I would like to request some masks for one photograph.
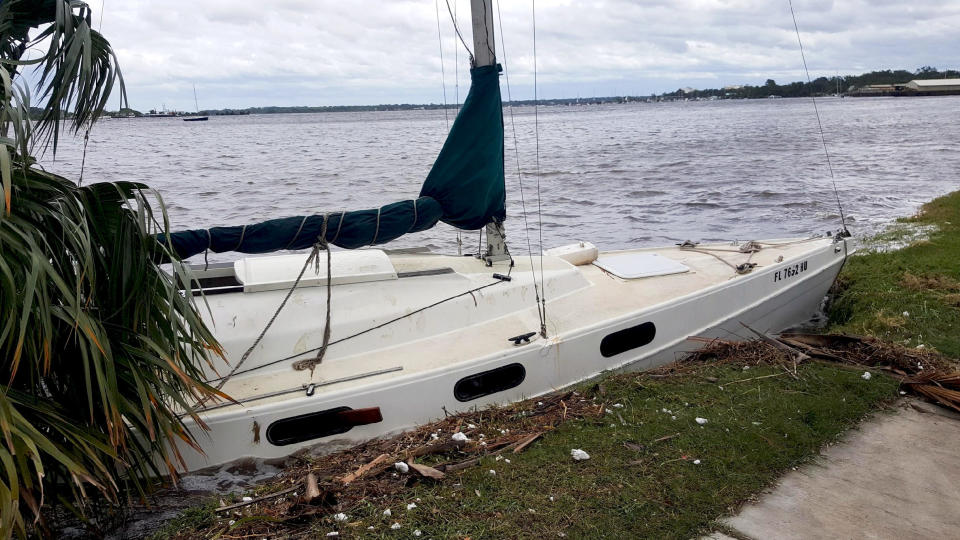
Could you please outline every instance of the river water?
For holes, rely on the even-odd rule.
[[[505,110],[508,207],[508,241],[514,254],[528,251],[517,172],[517,154],[522,175],[531,248],[537,251],[540,219],[546,248],[585,239],[604,249],[659,245],[685,240],[717,240],[767,238],[821,233],[839,228],[838,207],[810,99],[758,100],[548,107]],[[84,182],[126,180],[143,182],[158,190],[167,206],[173,229],[244,224],[270,218],[372,207],[415,197],[446,136],[448,119],[441,110],[210,117],[209,122],[184,122],[180,119],[107,119],[91,131],[83,174]],[[958,189],[960,165],[960,96],[909,98],[825,98],[817,100],[839,194],[852,233],[867,236],[895,218],[913,213],[918,205],[938,195]],[[426,246],[438,252],[456,252],[456,230],[443,224],[431,230],[398,239],[390,247]],[[76,180],[80,175],[83,140],[69,138],[60,146],[55,162],[48,151],[41,162],[49,169]],[[539,128],[540,215],[537,194],[536,124]],[[475,251],[477,232],[464,232],[464,244]]]

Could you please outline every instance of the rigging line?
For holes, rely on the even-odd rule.
[[[540,262],[541,283],[544,287],[541,303],[542,318],[541,333],[542,337],[546,337],[546,296],[544,276],[543,257],[542,215],[541,194],[540,183],[541,185],[540,162],[539,133],[538,104],[537,65],[536,34],[535,0],[531,1],[532,10],[533,57],[534,77],[534,108],[535,130],[536,152],[536,170],[537,202]]]
[[[449,131],[450,126],[447,107],[447,98],[445,80],[445,68],[443,56],[443,51],[441,27],[439,9],[439,0],[435,0],[435,6],[437,22],[438,35],[439,51],[441,63],[441,73],[443,93],[444,113],[447,130]]]
[[[455,34],[453,38],[454,43],[455,63],[455,108],[459,113],[459,48],[457,45],[457,37]],[[457,4],[455,0],[454,7],[454,18],[456,18],[456,12]]]
[[[102,34],[102,27],[103,17],[105,10],[105,6],[106,0],[102,0],[101,5],[99,21],[98,25],[98,29],[97,31]]]
[[[450,7],[449,0],[445,0],[446,5],[447,7],[453,23],[454,29],[461,42],[468,53],[469,58],[471,67],[475,66],[475,59],[473,53],[466,43],[460,32],[455,15]]]
[[[83,176],[89,140],[90,131],[92,127],[92,124],[85,129],[83,150],[80,171],[77,185],[82,187],[83,180]],[[105,4],[106,0],[102,0],[97,32],[102,34],[102,29],[103,17],[105,10]],[[120,108],[123,109],[123,99],[121,94],[121,99]]]
[[[443,47],[442,40],[441,23],[439,11],[439,0],[435,0],[435,6],[438,34],[439,53],[441,64],[441,74],[443,93],[443,106],[446,129],[449,133],[450,125],[446,88],[445,69],[445,65],[443,55]],[[461,233],[458,229],[456,233],[456,238],[458,250],[458,255],[462,255],[462,240]],[[456,44],[454,44],[455,54],[457,51]]]
[[[821,120],[815,98],[811,90],[811,98],[815,111],[821,140],[829,170],[839,211],[843,232],[849,234],[846,226],[844,213],[840,199],[835,176],[827,146]],[[789,5],[794,26],[808,83],[812,88],[812,81],[809,72],[794,10],[792,0],[788,0]]]
[[[85,161],[87,156],[87,152],[89,139],[90,130],[92,126],[88,126],[85,131],[83,148],[81,164],[78,181],[77,183],[78,187],[82,186],[83,180],[83,175],[85,167]]]
[[[496,281],[463,292],[447,298],[442,299],[431,304],[384,322],[380,324],[339,339],[330,341],[327,345],[328,348],[332,346],[374,331],[401,320],[412,316],[444,303],[473,293],[505,282],[497,279]],[[299,353],[268,362],[264,364],[240,371],[234,371],[227,377],[239,375],[271,366],[283,362],[295,359],[304,355],[319,351],[323,347],[317,347]],[[204,382],[208,384],[225,379],[225,377],[211,379]]]
[[[496,2],[502,55],[503,57],[504,73],[508,96],[508,108],[511,124],[516,161],[518,182],[521,199],[522,210],[526,240],[528,248],[528,253],[535,292],[535,302],[541,326],[545,324],[542,313],[540,309],[540,298],[532,252],[527,211],[525,204],[525,198],[523,189],[522,178],[517,136],[509,76],[509,71],[507,68],[507,56],[505,48],[505,40],[502,25],[502,18],[500,10],[500,2]]]
[[[206,381],[210,383],[219,381],[215,388],[219,391],[233,376],[250,370],[238,371],[260,343],[277,318],[300,283],[307,269],[314,260],[319,264],[319,253],[320,249],[327,249],[329,259],[329,247],[326,241],[327,223],[329,215],[325,213],[322,225],[321,235],[316,242],[293,284],[272,316],[254,342],[244,353],[239,361],[226,376]],[[325,351],[329,344],[329,315],[324,335],[324,345],[309,352],[320,351]],[[208,398],[204,398],[198,405],[202,405]],[[331,277],[328,273],[327,281],[330,282]],[[328,311],[329,309],[329,294],[328,296]]]

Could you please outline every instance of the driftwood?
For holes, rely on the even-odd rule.
[[[786,374],[793,375],[786,371],[785,372],[777,373],[768,375],[735,380],[724,383],[726,385],[728,385],[756,380],[770,378],[780,376]]]
[[[391,457],[387,454],[381,454],[372,461],[363,465],[353,472],[341,478],[340,481],[345,485],[350,483],[366,474],[381,464],[389,461]]]
[[[518,438],[506,443],[500,449],[457,463],[442,465],[436,468],[447,473],[465,469],[477,464],[484,457],[496,455],[512,448],[514,453],[518,453],[523,450],[543,435],[545,433],[541,431],[525,437]]]
[[[307,476],[305,482],[305,492],[299,501],[303,504],[310,504],[315,500],[321,496],[317,478],[315,474],[311,472]]]
[[[948,373],[924,373],[916,375],[903,381],[905,385],[918,394],[938,403],[943,406],[960,412],[960,372]]]
[[[798,349],[780,340],[758,331],[752,328],[741,321],[741,325],[759,337],[763,341],[776,348],[788,354],[793,360],[793,373],[788,372],[792,377],[797,378],[796,365],[810,359],[810,356]]]
[[[432,467],[416,463],[408,459],[407,463],[410,468],[422,476],[428,478],[439,480],[445,477],[444,473]]]
[[[236,509],[255,504],[283,496],[298,490],[299,486],[294,486],[289,488],[262,496],[255,498],[251,500],[230,505],[220,507],[215,510],[217,513],[230,511]]]
[[[652,445],[653,444],[671,439],[679,436],[681,434],[679,433],[674,433],[674,434],[661,437],[652,441],[650,444]]]
[[[533,434],[527,437],[518,443],[513,449],[513,453],[518,453],[522,451],[527,447],[538,439],[543,436],[544,432],[541,431]]]
[[[442,443],[433,444],[421,446],[408,451],[405,455],[407,459],[419,457],[426,455],[439,454],[463,449],[467,445],[467,441],[459,441],[449,440]]]

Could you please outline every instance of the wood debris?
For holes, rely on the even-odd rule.
[[[429,478],[439,480],[443,479],[446,475],[442,472],[432,467],[416,463],[408,459],[407,463],[410,468],[425,478]]]

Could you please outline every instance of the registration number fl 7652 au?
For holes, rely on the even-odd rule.
[[[775,272],[773,281],[776,282],[793,277],[807,270],[808,264],[806,260],[790,266],[785,267]]]

